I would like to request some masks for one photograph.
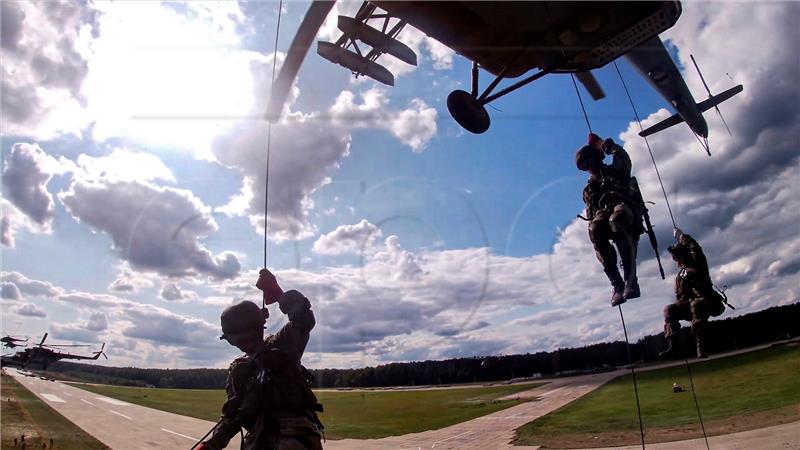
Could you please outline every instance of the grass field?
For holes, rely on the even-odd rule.
[[[497,401],[500,397],[533,388],[535,383],[486,387],[399,391],[321,391],[316,393],[326,410],[321,415],[327,438],[377,438],[441,428],[488,414],[520,403],[520,401]],[[109,397],[183,415],[214,421],[218,419],[225,396],[223,390],[191,390],[140,388],[75,384],[75,386]]]
[[[800,348],[796,344],[772,348],[742,355],[691,365],[692,376],[706,431],[709,435],[722,434],[800,420]],[[549,414],[518,429],[517,445],[541,445],[548,447],[568,448],[613,445],[635,445],[641,442],[631,375],[619,378],[553,413]],[[682,365],[677,367],[636,373],[646,443],[650,443],[702,437],[686,367]],[[673,382],[686,386],[687,392],[672,393]]]
[[[2,401],[0,405],[0,436],[0,449],[14,449],[14,438],[18,439],[16,450],[22,448],[21,436],[25,434],[26,448],[33,449],[43,449],[42,444],[46,444],[51,449],[50,440],[52,438],[55,449],[75,450],[104,449],[108,448],[81,430],[40,400],[11,377],[5,374],[0,379],[0,389],[2,393]]]

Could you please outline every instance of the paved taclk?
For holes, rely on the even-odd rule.
[[[214,425],[214,423],[128,403],[89,392],[63,383],[43,380],[33,377],[21,376],[14,368],[6,371],[46,403],[72,422],[109,447],[116,450],[188,449]],[[239,449],[239,440],[237,436],[227,448],[232,449]]]

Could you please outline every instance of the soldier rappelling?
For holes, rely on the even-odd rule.
[[[226,384],[227,399],[222,408],[222,418],[213,431],[213,436],[196,447],[200,450],[216,450],[224,448],[243,427],[246,431],[241,447],[248,450],[321,450],[322,425],[317,415],[322,409],[310,387],[312,374],[300,364],[315,321],[309,300],[296,290],[283,292],[273,274],[268,269],[262,269],[256,286],[263,291],[264,304],[278,303],[281,311],[288,316],[288,322],[275,334],[264,338],[263,326],[268,316],[266,308],[262,309],[252,302],[243,301],[225,309],[221,316],[222,334],[221,338],[246,353],[231,363]]]
[[[643,204],[639,205],[634,199],[639,192],[632,189],[631,164],[630,158],[624,149],[609,138],[604,141],[592,132],[589,136],[589,144],[581,148],[576,154],[576,164],[579,170],[589,172],[590,176],[583,191],[583,200],[586,205],[590,239],[605,273],[612,285],[611,306],[620,305],[629,299],[638,298],[640,293],[636,271],[636,259],[639,236],[644,230],[642,223]],[[621,277],[617,265],[617,251],[622,262],[623,272]],[[606,155],[611,155],[613,159],[610,165],[602,163]],[[613,239],[616,249],[610,243]]]

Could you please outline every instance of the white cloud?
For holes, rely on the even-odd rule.
[[[109,291],[116,292],[127,292],[134,293],[139,292],[140,289],[153,287],[154,285],[153,281],[146,275],[133,271],[126,267],[123,267],[117,277],[109,286]]]
[[[199,297],[197,293],[193,291],[185,291],[176,283],[165,283],[162,287],[160,293],[160,297],[165,300],[171,301],[178,300],[197,300]]]
[[[49,232],[54,214],[54,203],[51,194],[47,191],[47,186],[53,175],[63,171],[62,164],[46,154],[37,144],[15,143],[5,160],[2,175],[2,182],[4,189],[4,197],[29,218],[38,227],[41,232]]]
[[[31,317],[36,317],[43,318],[47,316],[46,311],[34,304],[29,303],[25,303],[14,310],[15,313],[19,315]]]
[[[98,13],[93,4],[73,2],[45,3],[30,2],[2,2],[2,47],[0,57],[3,61],[2,92],[3,134],[49,138],[64,132],[76,133],[90,122],[84,110],[87,100],[83,88],[89,70],[90,42],[99,36]]]
[[[119,257],[130,264],[133,269],[151,271],[170,276],[181,276],[193,274],[207,275],[216,278],[227,278],[235,275],[240,267],[237,257],[228,251],[213,256],[199,241],[219,229],[206,206],[189,191],[166,187],[160,187],[147,182],[115,181],[105,179],[89,180],[75,178],[67,191],[59,193],[59,199],[75,219],[86,223],[97,230],[108,234]]]
[[[107,330],[108,326],[107,318],[105,314],[101,312],[92,312],[86,324],[86,329],[97,332]]]
[[[79,155],[77,159],[77,165],[81,172],[75,176],[90,179],[106,179],[116,181],[148,181],[163,180],[172,183],[176,182],[175,177],[158,156],[153,154],[136,151],[125,148],[116,148],[107,156],[93,157],[83,154]]]
[[[5,281],[0,283],[0,298],[13,300],[17,300],[22,297],[21,293],[18,287],[14,283]]]
[[[320,254],[335,255],[346,253],[354,253],[370,247],[375,238],[380,237],[382,234],[379,228],[365,219],[357,224],[349,225],[342,225],[338,227],[333,231],[320,237],[313,245],[313,251]]]
[[[21,292],[27,296],[36,297],[52,297],[60,294],[63,291],[52,284],[52,283],[29,279],[21,273],[13,271],[4,271],[0,273],[0,280],[9,283],[13,283]]]
[[[385,89],[373,88],[361,93],[361,104],[357,103],[353,93],[349,91],[344,91],[340,93],[330,111],[334,123],[355,128],[366,128],[385,129],[393,134],[401,142],[409,146],[416,152],[421,152],[426,146],[428,141],[437,133],[437,109],[428,106],[423,100],[416,98],[412,99],[406,109],[398,111],[393,111],[388,108],[388,99]]]

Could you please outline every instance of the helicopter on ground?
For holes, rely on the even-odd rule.
[[[43,370],[46,370],[47,366],[62,359],[85,360],[97,360],[101,354],[107,359],[108,358],[104,351],[105,343],[102,344],[100,350],[93,352],[93,356],[79,355],[61,351],[57,349],[68,347],[88,347],[88,345],[79,344],[75,345],[71,344],[44,344],[49,334],[45,333],[39,344],[8,356],[4,355],[0,358],[0,364],[4,367],[15,367],[26,368],[32,365],[41,365]]]

